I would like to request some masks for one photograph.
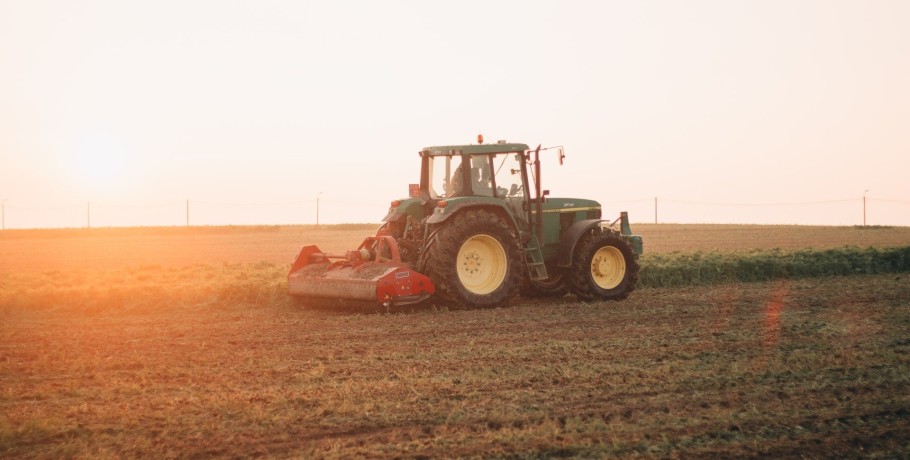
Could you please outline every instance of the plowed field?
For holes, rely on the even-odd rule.
[[[545,301],[524,300],[511,308],[465,311],[432,308],[393,314],[341,313],[298,306],[282,297],[204,302],[207,284],[282,282],[246,275],[242,266],[224,274],[213,268],[193,268],[181,243],[159,244],[157,252],[118,236],[40,237],[47,241],[57,237],[58,256],[74,265],[52,269],[44,262],[54,257],[35,248],[34,237],[0,238],[0,289],[32,300],[0,307],[0,457],[76,457],[438,457],[763,456],[783,457],[910,456],[910,279],[906,274],[841,277],[638,290],[624,302],[580,303],[567,298]],[[88,284],[87,297],[107,286],[105,306],[72,308],[39,284],[57,278]],[[88,266],[74,266],[85,244],[103,248],[110,237],[122,256],[96,256]],[[130,247],[153,267],[136,272],[143,280],[115,276],[118,267],[130,267]],[[167,294],[156,308],[129,308],[132,296]],[[163,287],[181,281],[194,295],[182,299]],[[233,260],[227,244],[216,264]],[[236,259],[250,262],[252,242]],[[127,290],[129,283],[147,283],[139,290]],[[730,250],[749,249],[751,239]]]

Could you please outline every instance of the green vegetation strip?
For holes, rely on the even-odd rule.
[[[766,281],[776,279],[793,279],[845,275],[877,274],[910,272],[910,246],[889,248],[869,248],[848,247],[824,250],[799,250],[795,251],[765,250],[742,253],[728,252],[705,252],[658,254],[644,255],[640,262],[639,287],[662,287],[688,285],[703,285],[738,282]]]
[[[180,268],[144,266],[121,270],[81,270],[10,273],[0,273],[0,312],[49,310],[91,313],[110,312],[144,312],[175,308],[222,306],[265,306],[290,305],[295,302],[287,295],[286,276],[288,265],[260,262],[253,264],[198,265]],[[838,249],[785,251],[781,250],[766,250],[740,253],[734,252],[699,252],[644,255],[640,261],[639,288],[646,288],[765,281],[777,279],[794,279],[841,275],[854,275],[910,272],[910,246],[890,248],[865,248],[847,247]]]

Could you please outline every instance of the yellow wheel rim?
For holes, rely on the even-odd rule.
[[[626,270],[625,260],[622,253],[618,248],[611,246],[604,246],[597,250],[592,259],[591,264],[591,273],[594,283],[602,289],[612,289],[618,286],[624,277]]]
[[[505,250],[498,240],[488,235],[481,234],[469,238],[460,248],[456,259],[458,276],[461,283],[468,291],[474,294],[483,295],[491,293],[501,286],[506,276],[507,266]]]

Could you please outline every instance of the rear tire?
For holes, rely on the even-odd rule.
[[[636,257],[629,243],[617,233],[596,231],[587,235],[578,243],[571,268],[566,280],[570,291],[582,300],[621,300],[627,298],[636,286],[639,268]]]
[[[437,298],[444,303],[473,308],[487,308],[507,306],[518,293],[520,278],[520,253],[516,236],[512,228],[495,214],[482,210],[466,210],[449,218],[438,231],[428,251],[426,270],[436,286]]]

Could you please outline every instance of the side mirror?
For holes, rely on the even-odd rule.
[[[550,193],[550,191],[548,190],[543,190],[542,195],[544,197],[548,196]]]

